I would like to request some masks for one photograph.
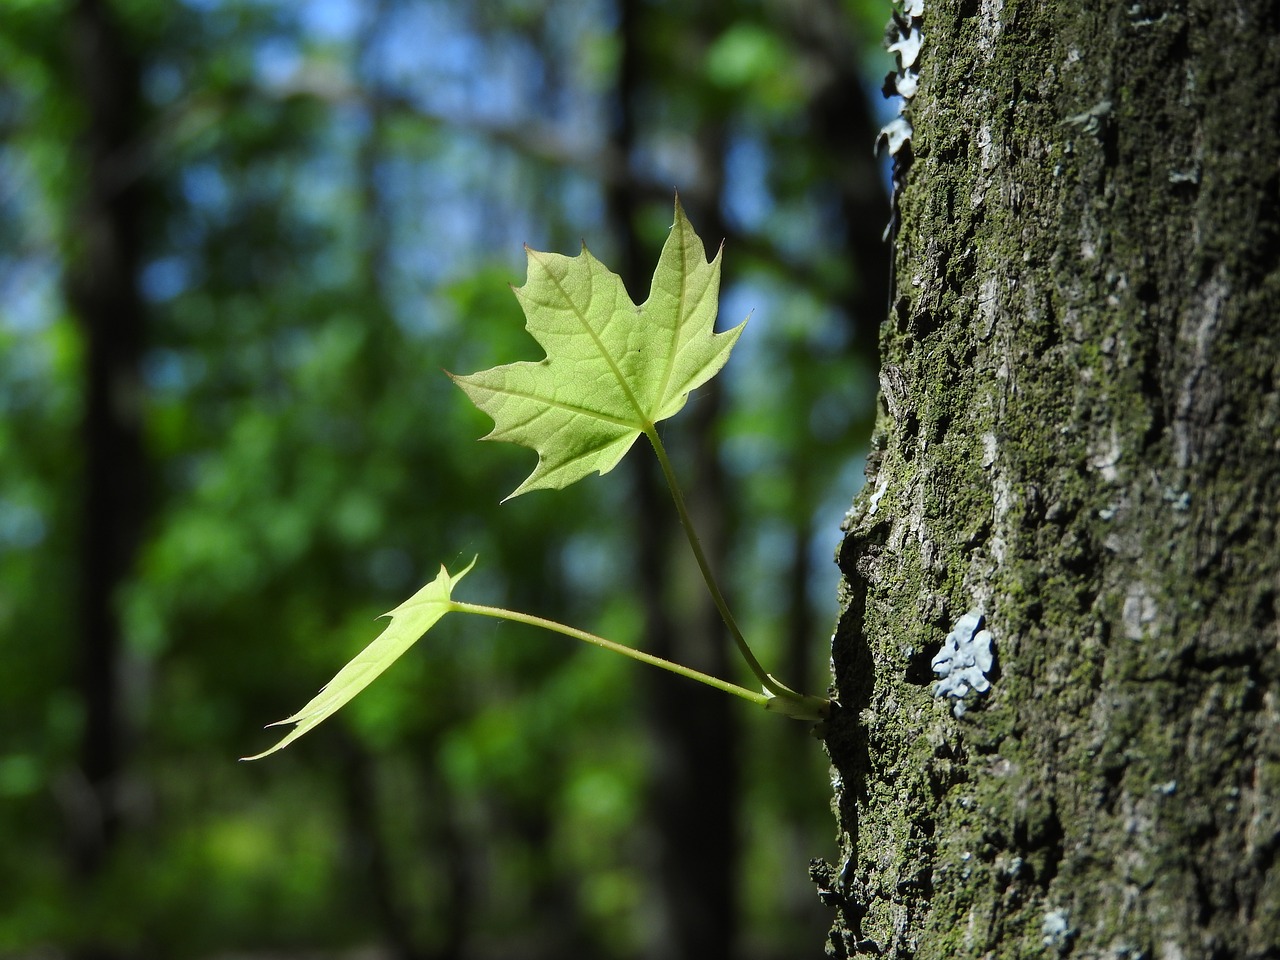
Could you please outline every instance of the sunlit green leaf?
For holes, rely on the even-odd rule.
[[[295,729],[266,751],[243,759],[256,760],[278,751],[311,730],[346,704],[382,673],[451,609],[451,590],[474,567],[474,561],[454,577],[442,566],[436,579],[423,587],[409,599],[387,614],[392,620],[381,634],[333,677],[320,693],[295,714],[270,726],[296,724]]]
[[[720,255],[710,262],[677,199],[674,224],[662,251],[647,300],[638,308],[630,299],[621,280],[585,249],[574,258],[528,249],[528,282],[515,291],[527,318],[526,328],[548,354],[541,362],[515,362],[454,380],[496,424],[485,439],[509,441],[535,449],[540,456],[536,469],[510,496],[538,488],[561,489],[595,471],[605,474],[620,461],[637,437],[684,407],[689,392],[711,379],[724,364],[744,325],[723,333],[714,333],[720,274]]]

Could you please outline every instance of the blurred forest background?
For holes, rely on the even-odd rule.
[[[875,392],[875,339],[888,285],[886,177],[871,153],[882,120],[884,0],[182,0],[4,0],[0,5],[0,819],[0,954],[6,957],[783,958],[820,955],[828,918],[806,876],[807,859],[834,853],[826,759],[803,727],[571,641],[497,622],[446,621],[338,718],[268,762],[236,764],[275,740],[261,725],[292,712],[381,628],[375,620],[436,573],[481,555],[459,597],[541,613],[744,682],[680,539],[665,487],[641,445],[613,475],[498,505],[534,465],[530,450],[474,442],[491,426],[442,375],[540,355],[507,284],[524,282],[523,244],[574,255],[584,238],[641,301],[671,218],[674,187],[711,252],[726,238],[722,325],[753,317],[724,375],[664,429],[715,564],[762,660],[791,686],[823,693],[835,606],[838,524],[860,481]]]

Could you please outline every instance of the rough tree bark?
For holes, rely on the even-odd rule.
[[[854,502],[839,559],[848,587],[833,654],[840,710],[828,728],[844,860],[814,873],[839,912],[828,949],[837,956],[1280,957],[1280,549],[1280,63],[1280,13],[1272,1],[934,0],[925,4],[918,92],[912,106],[914,160],[900,198],[895,300],[881,334],[883,402],[866,491]],[[933,694],[931,660],[961,613],[980,608],[995,639],[990,691],[969,694],[962,718]]]

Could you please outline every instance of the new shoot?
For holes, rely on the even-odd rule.
[[[513,442],[536,450],[538,466],[507,499],[537,489],[562,489],[594,472],[604,474],[614,469],[641,434],[651,443],[671,493],[676,512],[708,590],[740,654],[762,689],[758,692],[563,624],[515,611],[453,600],[451,591],[476,562],[452,576],[443,566],[437,578],[387,615],[392,619],[382,634],[350,662],[304,708],[278,724],[296,724],[292,732],[253,760],[277,751],[325,720],[360,692],[447,613],[466,613],[528,624],[586,642],[688,678],[799,720],[821,721],[831,712],[828,699],[796,693],[764,670],[736,623],[702,548],[656,424],[682,410],[691,391],[709,381],[723,367],[746,322],[726,332],[715,333],[721,254],[709,261],[677,198],[674,225],[660,255],[648,299],[638,307],[631,302],[621,280],[584,248],[576,258],[527,249],[527,283],[514,290],[526,317],[526,328],[547,353],[543,360],[511,363],[467,376],[449,374],[475,405],[494,420],[494,429],[483,439]]]

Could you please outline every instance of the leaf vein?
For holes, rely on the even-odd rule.
[[[605,422],[631,430],[641,429],[635,422],[600,411],[561,401],[531,392],[519,391],[507,388],[491,388],[494,393],[519,399],[535,401],[547,408],[551,408]],[[524,426],[547,413],[548,409],[537,409],[529,419],[514,424],[514,426]]]
[[[601,358],[605,360],[610,370],[636,414],[638,419],[647,425],[649,418],[648,413],[643,409],[614,358],[604,344],[599,334],[587,319],[586,311],[590,309],[590,302],[585,308],[578,305],[564,288],[561,279],[548,271],[551,281],[564,298],[565,302],[569,304],[583,329],[589,334]],[[605,321],[606,325],[612,318],[612,314]]]

